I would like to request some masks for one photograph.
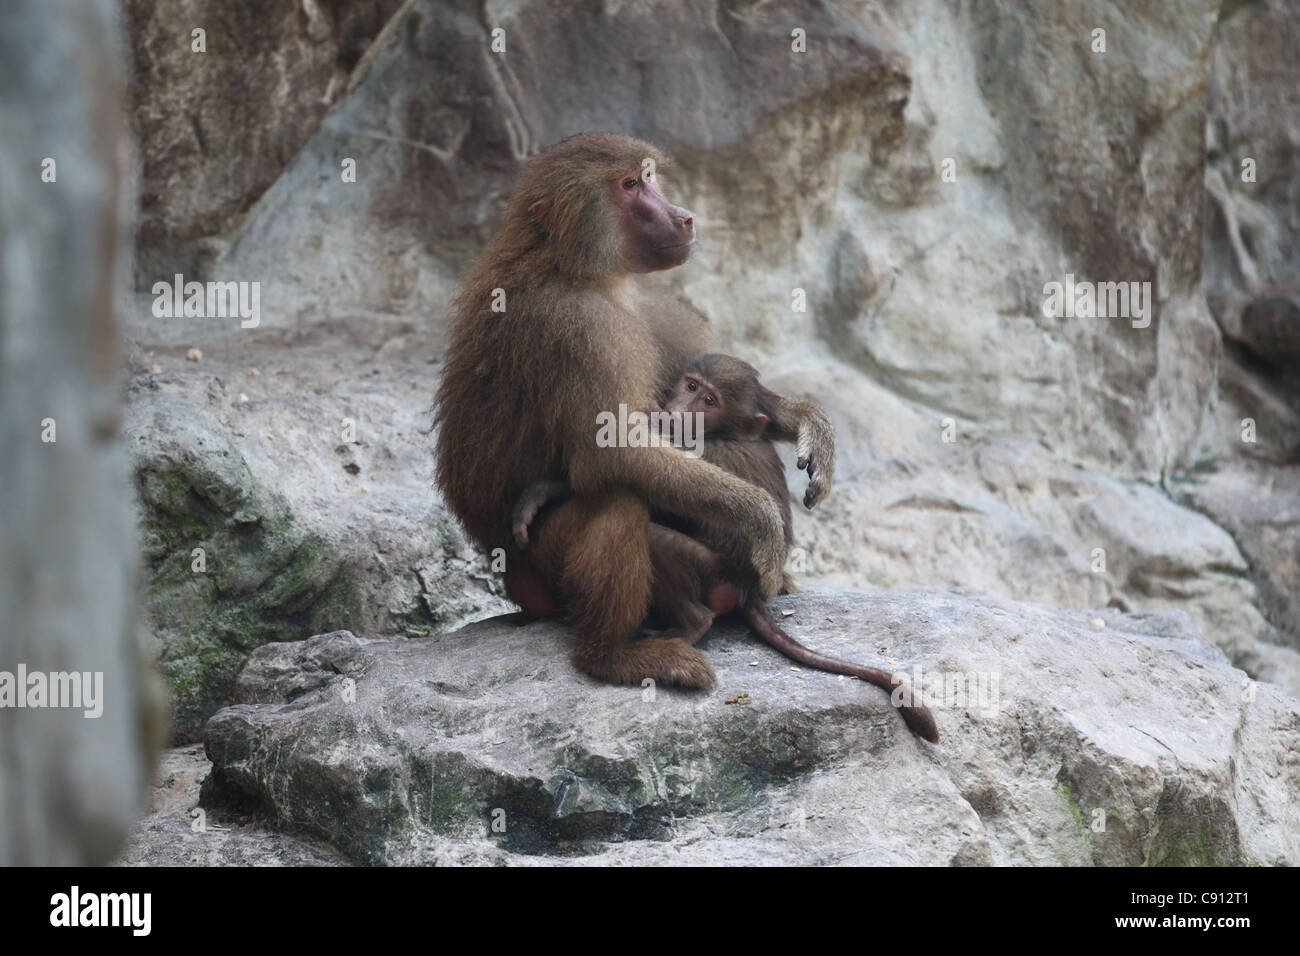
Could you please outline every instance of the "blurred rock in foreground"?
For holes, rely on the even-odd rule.
[[[113,4],[104,0],[15,0],[0,15],[0,328],[0,490],[0,795],[0,866],[102,864],[112,856],[142,804],[150,756],[163,734],[163,704],[143,665],[136,614],[137,552],[127,460],[122,453],[117,329],[130,249],[129,151],[123,118],[121,51]]]

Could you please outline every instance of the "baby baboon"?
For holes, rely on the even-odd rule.
[[[694,215],[666,201],[657,180],[669,159],[648,143],[608,133],[576,135],[550,147],[528,164],[507,206],[505,221],[465,279],[449,326],[444,368],[436,402],[438,482],[444,498],[480,547],[507,551],[506,591],[527,610],[565,609],[574,623],[574,665],[603,680],[638,685],[644,678],[691,687],[711,686],[713,671],[700,651],[678,640],[635,640],[651,600],[650,509],[713,520],[733,528],[747,540],[766,594],[779,589],[785,554],[780,512],[768,495],[725,471],[671,447],[603,447],[598,438],[598,417],[626,408],[648,409],[663,398],[690,356],[705,350],[709,333],[706,318],[674,296],[640,284],[637,275],[683,265],[695,240]],[[815,406],[778,398],[769,412],[774,435],[795,442],[798,462],[810,475],[804,503],[810,508],[825,497],[833,475],[834,451],[830,424]],[[536,522],[528,552],[518,550],[511,534],[512,506],[522,491],[537,480],[568,480],[576,493]]]
[[[745,537],[728,527],[705,518],[676,520],[658,514],[650,536],[655,610],[676,625],[662,634],[693,646],[708,630],[717,614],[737,610],[746,622],[766,643],[795,661],[817,669],[859,678],[890,691],[901,682],[890,673],[819,654],[798,643],[774,622],[766,603]],[[695,416],[697,434],[704,435],[703,459],[766,491],[781,507],[786,545],[792,540],[790,496],[779,455],[764,434],[770,420],[765,408],[772,393],[760,384],[755,368],[731,355],[707,354],[692,361],[664,406],[668,428],[677,432],[690,425],[686,416]],[[523,491],[514,511],[514,533],[521,549],[527,546],[527,525],[540,508],[569,494],[565,482],[540,482]],[[937,743],[937,726],[929,709],[906,693],[900,709],[904,721],[918,736]]]

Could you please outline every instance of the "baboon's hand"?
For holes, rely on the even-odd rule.
[[[527,528],[529,519],[520,520],[516,518],[513,525],[513,535],[517,545],[520,550],[526,550],[529,543]]]
[[[524,490],[516,501],[511,518],[511,527],[514,539],[520,551],[526,550],[529,544],[529,527],[541,509],[549,503],[562,500],[572,495],[572,488],[566,480],[538,481]]]
[[[528,528],[540,507],[547,500],[543,497],[535,497],[533,498],[524,498],[517,503],[512,516],[512,530],[515,541],[520,550],[526,550],[529,543]]]
[[[808,483],[803,500],[806,508],[811,509],[824,500],[829,493],[833,479],[835,454],[833,429],[828,418],[820,408],[815,407],[800,420],[796,444],[797,468],[808,471]]]
[[[786,556],[783,519],[774,499],[764,493],[765,502],[761,512],[760,523],[751,537],[752,562],[760,578],[759,586],[765,599],[775,596],[784,583],[784,567]]]

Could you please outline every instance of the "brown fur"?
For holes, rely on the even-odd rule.
[[[755,368],[732,356],[713,354],[694,359],[664,409],[674,415],[699,414],[704,428],[703,459],[762,488],[776,500],[782,509],[787,547],[792,540],[790,496],[782,464],[771,442],[765,436],[772,393],[760,385]],[[745,541],[727,527],[705,519],[686,529],[702,545],[705,556],[677,547],[675,553],[689,571],[677,573],[664,587],[663,609],[677,621],[683,639],[692,644],[706,632],[712,621],[711,592],[720,581],[740,587],[739,610],[745,621],[765,642],[790,658],[813,668],[859,678],[890,691],[900,681],[888,672],[822,655],[801,645],[774,622],[763,596]],[[924,739],[937,743],[939,733],[931,711],[905,694],[899,710],[907,726]]]
[[[445,367],[437,399],[439,488],[470,534],[483,548],[505,548],[510,574],[533,575],[571,615],[575,632],[574,664],[603,680],[636,684],[646,677],[693,687],[710,686],[713,672],[699,651],[678,640],[632,641],[647,613],[651,594],[650,509],[718,522],[744,535],[766,592],[779,587],[785,550],[780,512],[769,495],[713,465],[670,447],[599,448],[596,443],[598,413],[655,407],[688,359],[704,347],[708,326],[698,312],[640,287],[632,275],[683,263],[690,251],[667,240],[693,234],[693,216],[632,182],[648,156],[662,170],[668,159],[647,143],[608,134],[584,134],[553,145],[530,163],[508,205],[505,222],[465,279],[450,325]],[[523,553],[512,540],[511,519],[514,502],[532,482],[568,479],[576,494],[534,523],[532,548]],[[829,437],[797,402],[782,405],[775,427],[797,438],[818,467],[816,500],[825,495],[834,461]],[[505,290],[506,312],[492,313],[493,289]],[[634,200],[645,216],[624,212]]]
[[[765,642],[788,657],[813,668],[855,677],[891,691],[900,681],[886,671],[821,655],[796,641],[774,622],[764,598],[746,539],[731,528],[708,519],[674,522],[675,528],[651,524],[650,546],[655,610],[675,626],[658,639],[671,638],[693,645],[708,631],[716,615],[736,608],[746,622]],[[781,460],[766,434],[769,423],[768,403],[774,395],[760,384],[755,368],[730,355],[708,354],[693,360],[664,406],[678,429],[684,415],[697,415],[704,434],[703,459],[764,490],[781,508],[786,546],[792,542],[791,501]],[[516,509],[516,536],[527,540],[527,519],[546,503],[568,493],[563,482],[535,484],[524,492]],[[917,735],[932,742],[939,741],[936,722],[929,709],[906,694],[899,708],[903,720]],[[719,594],[734,589],[739,592],[719,604]]]

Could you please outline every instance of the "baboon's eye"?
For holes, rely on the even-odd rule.
[[[704,401],[706,405],[712,406],[716,404],[714,397],[710,394],[705,394]]]
[[[697,390],[698,386],[696,382],[689,380],[687,380],[686,386],[688,391],[693,392]]]
[[[635,189],[639,182],[638,178],[633,177],[624,180],[622,184],[623,188],[627,190]]]

